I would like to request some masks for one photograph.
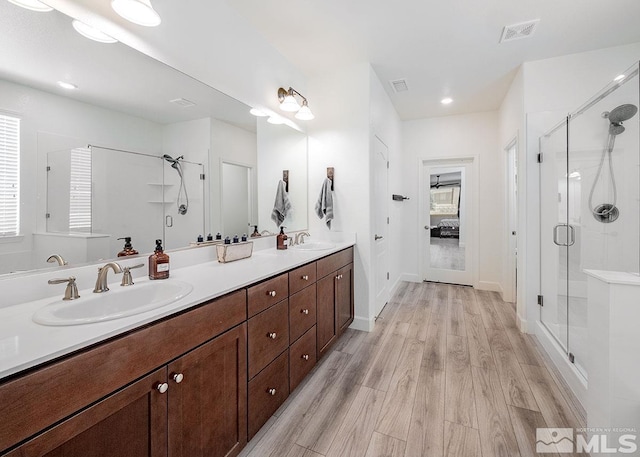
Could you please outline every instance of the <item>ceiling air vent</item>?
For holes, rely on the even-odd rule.
[[[169,101],[183,108],[191,107],[196,105],[195,103],[189,100],[182,98],[177,98]]]
[[[407,91],[408,91],[408,87],[405,79],[396,79],[398,80],[394,80],[390,81],[390,83],[396,93]]]
[[[500,43],[526,38],[532,36],[536,29],[540,20],[538,19],[533,20],[521,23],[505,26],[500,40]]]

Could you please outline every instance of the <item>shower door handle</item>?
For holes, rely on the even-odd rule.
[[[565,247],[569,245],[568,243],[560,243],[558,239],[559,239],[558,230],[559,228],[564,227],[566,228],[569,225],[565,224],[558,224],[554,226],[553,231],[553,242],[558,246]]]

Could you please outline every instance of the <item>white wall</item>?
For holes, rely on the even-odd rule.
[[[313,109],[317,119],[309,124],[309,226],[311,233],[329,231],[324,222],[317,218],[314,209],[322,183],[326,177],[326,167],[335,167],[334,218],[331,231],[342,231],[355,232],[358,240],[354,253],[355,307],[355,319],[353,327],[368,331],[374,319],[370,314],[371,250],[369,241],[372,236],[371,232],[369,147],[370,141],[369,109],[370,105],[370,65],[363,62],[339,68],[333,68],[309,81],[309,99],[313,101]]]
[[[406,192],[411,199],[405,202],[406,210],[401,239],[407,241],[399,245],[404,261],[402,273],[409,278],[424,279],[419,277],[420,272],[419,257],[416,247],[423,228],[419,226],[419,210],[418,205],[420,161],[424,159],[443,159],[455,157],[474,157],[478,177],[477,190],[477,205],[479,217],[477,226],[479,241],[476,250],[478,256],[474,286],[484,289],[500,291],[502,282],[502,256],[505,221],[505,216],[503,196],[504,190],[504,175],[502,171],[503,156],[498,139],[498,112],[487,112],[466,115],[444,117],[407,121],[403,123],[404,170],[402,178],[405,184]]]

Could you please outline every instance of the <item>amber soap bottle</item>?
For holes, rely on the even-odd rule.
[[[149,279],[153,280],[169,278],[169,272],[170,266],[169,261],[169,257],[163,250],[161,239],[156,240],[156,245],[154,253],[149,258]]]
[[[284,227],[280,227],[280,233],[277,235],[276,240],[276,246],[278,250],[286,250],[287,248],[287,242],[288,236],[283,232]]]
[[[131,237],[126,237],[122,238],[118,238],[118,240],[125,240],[125,242],[123,250],[118,253],[117,256],[119,257],[135,255],[138,255],[138,251],[134,249],[133,248],[131,242]]]

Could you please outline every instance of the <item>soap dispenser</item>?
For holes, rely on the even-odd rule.
[[[280,228],[280,232],[277,236],[276,239],[277,249],[280,250],[286,250],[287,248],[287,242],[288,236],[284,233],[283,229],[286,227],[281,226]]]
[[[149,279],[153,280],[169,278],[169,257],[163,250],[161,239],[156,240],[156,245],[154,253],[149,256]]]
[[[258,230],[258,226],[256,225],[254,225],[254,230],[252,234],[251,233],[251,237],[260,237],[261,235]]]
[[[124,237],[122,238],[118,238],[118,240],[125,240],[124,248],[116,255],[119,257],[135,255],[139,254],[137,250],[133,249],[131,242],[132,237]]]

